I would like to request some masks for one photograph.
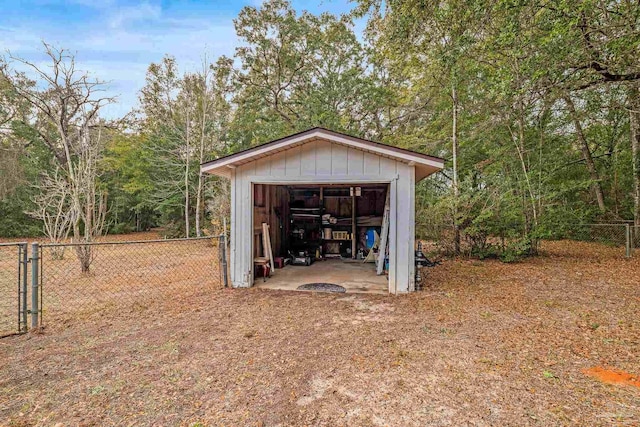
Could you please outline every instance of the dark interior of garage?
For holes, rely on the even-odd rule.
[[[270,248],[275,264],[275,268],[281,268],[287,265],[294,265],[303,267],[326,260],[341,260],[345,262],[375,262],[383,226],[385,207],[387,203],[388,184],[374,185],[277,185],[255,184],[253,198],[254,258],[266,265]],[[257,267],[255,273],[259,276],[266,273]],[[268,233],[268,241],[265,241],[265,233]],[[372,263],[371,268],[376,269]]]

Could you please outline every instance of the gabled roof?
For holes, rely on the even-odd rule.
[[[444,159],[437,157],[356,137],[319,127],[311,129],[269,142],[247,149],[201,164],[201,172],[229,177],[229,169],[237,167],[241,165],[306,143],[316,139],[321,139],[408,163],[416,166],[416,181],[442,169],[444,165]]]

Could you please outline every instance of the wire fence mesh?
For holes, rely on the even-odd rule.
[[[27,296],[24,293],[22,277],[24,273],[23,252],[26,248],[26,243],[2,243],[0,246],[0,337],[20,332],[26,330],[25,318],[23,316],[24,311],[23,302]]]
[[[80,244],[41,244],[41,325],[81,318],[110,310],[125,311],[135,307],[146,306],[154,302],[184,301],[189,296],[209,291],[221,286],[217,244],[217,238],[191,238],[166,240]]]
[[[416,239],[422,242],[424,251],[431,254],[452,255],[456,253],[469,256],[479,253],[490,252],[489,248],[494,248],[497,252],[506,250],[520,240],[524,234],[522,224],[505,225],[485,228],[476,226],[459,229],[459,238],[457,243],[455,228],[450,224],[444,224],[423,222],[416,224]],[[635,248],[640,248],[640,226],[634,226],[627,223],[603,224],[586,224],[566,223],[551,225],[547,224],[540,226],[535,230],[530,230],[530,235],[534,236],[543,247],[546,242],[559,241],[569,241],[591,243],[595,244],[594,249],[600,247],[603,251],[612,252],[622,257],[631,257],[636,253]],[[590,255],[584,252],[585,257]]]

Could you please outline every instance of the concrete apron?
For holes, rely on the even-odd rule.
[[[347,293],[367,293],[388,294],[388,279],[386,275],[376,276],[375,263],[364,263],[360,261],[346,261],[334,259],[316,262],[310,266],[287,265],[282,269],[276,269],[271,278],[267,278],[265,283],[261,277],[254,278],[254,286],[262,289],[295,290],[301,285],[309,283],[330,283],[344,287]]]

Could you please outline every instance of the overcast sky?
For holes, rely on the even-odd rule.
[[[57,47],[63,47],[77,53],[77,68],[89,71],[102,80],[109,81],[111,94],[118,96],[118,104],[110,107],[104,114],[113,118],[123,115],[136,105],[138,92],[144,84],[146,68],[152,62],[158,62],[166,53],[175,56],[182,70],[194,70],[199,67],[205,49],[211,59],[224,54],[231,57],[238,43],[232,22],[244,5],[260,5],[258,0],[239,1],[209,0],[170,1],[84,0],[0,0],[0,47],[18,56],[37,62],[44,61],[41,43],[42,39]],[[314,13],[328,11],[337,14],[346,12],[352,7],[348,0],[294,0],[293,5],[297,11],[307,10]]]

